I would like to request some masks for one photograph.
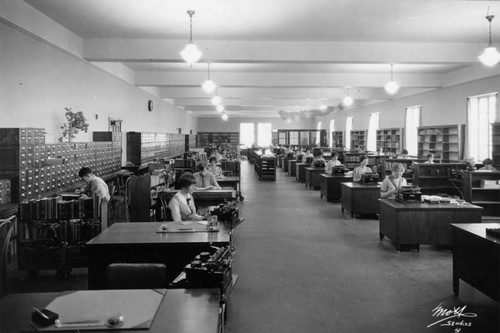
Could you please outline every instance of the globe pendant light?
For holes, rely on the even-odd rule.
[[[391,81],[390,81],[385,85],[385,89],[388,94],[393,95],[399,90],[399,85],[393,78],[393,64],[391,64]]]
[[[219,95],[218,97],[217,89],[217,87],[215,91],[215,96],[211,99],[211,103],[215,106],[217,106],[221,104],[222,103],[222,99]]]
[[[228,115],[224,112],[222,115],[222,119],[223,121],[227,121],[228,119]]]
[[[347,89],[347,93],[343,100],[343,104],[348,107],[352,105],[354,101],[352,97],[351,97],[349,93],[349,89]]]
[[[188,10],[187,13],[190,17],[190,37],[189,41],[183,51],[180,52],[180,53],[182,57],[186,62],[191,64],[195,63],[201,58],[202,54],[202,53],[197,47],[194,43],[192,39],[192,18],[196,11],[192,10]]]
[[[218,112],[222,112],[226,109],[225,108],[224,106],[220,104],[220,105],[217,106],[216,109]]]
[[[488,47],[486,47],[482,54],[478,57],[481,62],[485,65],[489,67],[492,67],[496,65],[500,60],[500,54],[497,50],[492,44],[491,29],[491,23],[494,17],[494,15],[487,15],[486,18],[488,20],[489,24],[489,42]]]
[[[207,80],[203,83],[202,87],[206,93],[211,93],[216,89],[216,85],[210,78],[210,63],[208,63],[208,76]]]

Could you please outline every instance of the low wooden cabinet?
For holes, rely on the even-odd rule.
[[[341,200],[341,183],[346,182],[353,182],[353,176],[338,175],[320,174],[320,189],[321,193],[320,198],[326,197],[326,200],[328,201]]]
[[[314,189],[319,189],[320,187],[320,175],[325,172],[325,168],[306,167],[308,168],[305,168],[305,186],[311,190]]]
[[[288,175],[291,176],[295,177],[296,175],[296,165],[298,162],[297,160],[293,159],[288,161]]]
[[[305,182],[305,169],[306,167],[310,167],[312,165],[309,163],[298,163],[300,162],[296,163],[296,180],[300,182]]]
[[[357,214],[379,214],[379,209],[380,187],[379,185],[364,185],[352,182],[341,182],[342,208],[343,213],[345,208],[350,212],[352,219]]]

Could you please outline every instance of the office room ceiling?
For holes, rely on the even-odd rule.
[[[207,62],[211,63],[211,78],[219,86],[218,91],[229,116],[279,117],[278,112],[317,109],[322,104],[337,106],[348,92],[355,100],[353,108],[443,87],[449,74],[478,63],[477,57],[488,43],[488,25],[485,18],[487,12],[500,15],[500,3],[496,1],[376,0],[123,0],[24,0],[28,4],[83,38],[83,57],[91,62],[122,63],[133,71],[136,86],[156,88],[160,96],[200,117],[220,116],[210,102],[212,95],[204,92],[200,86],[207,79]],[[201,60],[191,66],[183,61],[179,53],[189,39],[189,23],[188,8],[196,11],[193,20],[193,40],[203,53]],[[395,96],[388,95],[383,88],[390,79],[390,63],[394,63],[394,78],[402,87]],[[493,23],[493,38],[500,40],[500,16]]]

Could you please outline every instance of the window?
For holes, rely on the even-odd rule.
[[[495,122],[496,114],[496,107],[497,93],[471,97],[468,98],[467,111],[468,147],[468,157],[474,158],[478,162],[482,161],[486,158],[492,158],[492,137],[491,124]]]
[[[314,146],[320,146],[321,130],[322,126],[322,122],[320,120],[317,125],[317,130],[316,135],[314,139],[311,140],[314,142],[310,143]]]
[[[251,147],[255,143],[254,132],[254,124],[252,123],[240,123],[240,141],[242,145],[246,148]]]
[[[376,137],[376,132],[379,128],[379,113],[371,113],[370,116],[369,120],[369,124],[367,138],[367,150],[370,151],[375,151],[377,150]]]
[[[417,156],[418,152],[418,128],[420,125],[420,120],[421,106],[412,106],[406,108],[405,123],[405,136],[406,148],[408,151],[409,155]]]
[[[292,145],[299,145],[299,132],[297,131],[290,131],[289,134],[289,144]]]
[[[346,149],[349,150],[351,149],[351,135],[353,120],[353,116],[349,116],[351,117],[347,117],[346,122],[345,144]]]
[[[272,127],[271,123],[259,123],[258,126],[258,145],[261,147],[267,147],[272,145]]]
[[[300,134],[300,145],[303,146],[309,146],[310,131],[301,131]]]
[[[333,136],[333,132],[335,132],[335,120],[333,119],[331,120],[330,121],[329,131],[330,135],[330,147],[334,147],[334,143],[335,139]]]

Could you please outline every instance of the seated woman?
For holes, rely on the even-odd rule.
[[[326,163],[326,162],[323,157],[323,151],[321,150],[319,150],[314,158],[312,162],[312,167],[319,168],[324,168]]]
[[[338,153],[336,152],[332,152],[332,158],[326,163],[325,168],[325,172],[328,174],[332,174],[333,170],[333,168],[338,166],[342,166],[342,164],[338,159]]]
[[[497,170],[494,166],[493,168],[493,163],[492,159],[488,158],[487,157],[484,161],[483,159],[483,164],[484,166],[478,170],[484,170],[497,171]]]
[[[407,150],[405,149],[404,148],[401,154],[396,157],[399,159],[409,159],[409,154]]]
[[[215,179],[215,175],[207,170],[207,166],[206,162],[200,162],[197,166],[198,172],[194,174],[195,180],[196,181],[195,186],[196,190],[220,190],[221,188]]]
[[[310,148],[306,148],[305,151],[304,156],[303,154],[303,158],[304,162],[307,158],[312,158],[314,157],[311,152]]]
[[[368,161],[368,160],[367,156],[361,156],[360,159],[360,165],[353,170],[353,182],[358,182],[361,180],[361,176],[364,174],[369,173],[373,173],[371,168],[367,167]]]
[[[196,180],[192,173],[185,173],[180,176],[179,181],[180,189],[169,202],[169,206],[173,220],[173,221],[177,222],[184,221],[199,221],[204,219],[204,217],[200,215],[196,214],[196,210],[194,200],[192,194],[195,189]]]
[[[223,177],[223,172],[221,168],[216,165],[217,161],[217,159],[215,156],[211,156],[209,160],[210,163],[208,167],[207,168],[208,171],[215,175],[216,178],[219,178]]]
[[[398,191],[402,186],[407,186],[407,180],[402,176],[404,172],[404,168],[401,164],[397,163],[392,166],[392,174],[386,177],[382,183],[381,188],[381,198],[394,198]]]
[[[428,153],[426,157],[427,157],[427,161],[423,164],[434,164],[434,154],[432,153]]]

